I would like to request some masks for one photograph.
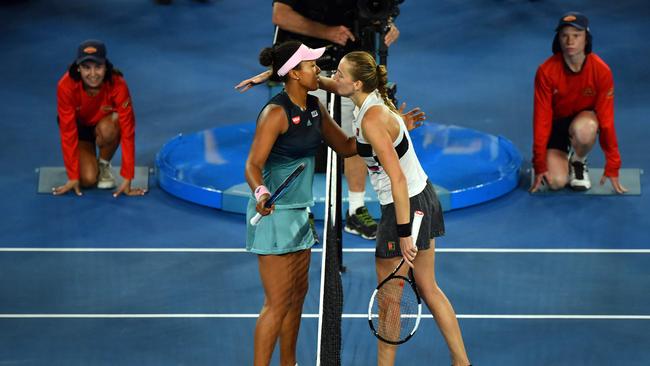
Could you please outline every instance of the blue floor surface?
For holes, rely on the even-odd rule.
[[[271,8],[269,1],[176,1],[166,8],[149,1],[14,0],[0,3],[0,120],[3,132],[0,145],[0,210],[0,248],[209,248],[244,248],[244,217],[179,200],[154,185],[145,197],[113,199],[107,191],[90,190],[82,197],[37,195],[35,167],[63,165],[56,122],[56,83],[74,57],[77,44],[88,37],[106,40],[110,60],[126,74],[136,114],[136,165],[153,166],[155,155],[171,137],[255,119],[269,93],[260,87],[240,95],[233,88],[237,82],[262,70],[256,55],[272,41]],[[241,253],[81,253],[0,251],[0,345],[0,364],[41,365],[250,365],[254,318],[17,318],[27,312],[54,314],[83,313],[117,315],[135,311],[157,313],[257,313],[262,299],[254,256]],[[427,112],[429,119],[507,137],[522,153],[524,161],[531,161],[533,80],[536,67],[549,56],[557,18],[567,10],[581,10],[590,17],[595,51],[612,67],[616,88],[616,127],[624,167],[650,171],[647,155],[650,71],[647,60],[650,55],[650,5],[645,1],[538,0],[414,1],[404,1],[397,23],[402,35],[389,52],[389,77],[398,84],[398,98]],[[437,278],[460,314],[555,314],[650,315],[648,293],[648,227],[649,196],[533,196],[527,193],[528,183],[521,182],[516,189],[498,199],[445,214],[446,235],[438,240]],[[476,365],[634,365],[650,363],[650,336],[647,319],[490,319],[461,317],[460,321],[470,357]],[[448,353],[431,320],[426,318],[421,330],[400,352],[405,364],[449,364]],[[363,312],[362,298],[373,288],[372,254],[346,254],[346,312]],[[363,319],[344,319],[344,366],[374,364],[375,344]],[[601,254],[518,253],[514,254],[444,252],[459,249],[640,249],[644,252]],[[311,365],[315,356],[316,318],[303,320],[298,355],[301,365]],[[310,274],[311,286],[304,313],[316,312],[320,255],[315,252]],[[346,249],[371,248],[372,242],[344,234]],[[223,283],[225,275],[232,275],[244,285],[241,296],[232,296],[233,288]],[[604,162],[600,147],[590,154],[590,167],[602,167]],[[648,192],[648,173],[641,176],[641,192]]]

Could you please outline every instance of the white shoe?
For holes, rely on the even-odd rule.
[[[99,172],[97,186],[97,188],[102,189],[110,189],[115,188],[116,184],[115,179],[112,173],[111,164],[100,161],[98,162]]]
[[[591,184],[590,179],[588,173],[588,168],[586,162],[574,161],[570,161],[569,167],[570,169],[570,180],[569,184],[572,189],[578,191],[586,191],[591,188]]]

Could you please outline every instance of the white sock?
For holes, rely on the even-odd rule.
[[[110,163],[110,161],[108,161],[100,157],[99,159],[99,163],[105,165],[109,165]]]
[[[364,206],[365,204],[364,200],[365,196],[365,191],[357,192],[353,192],[348,190],[349,213],[351,215],[355,214],[357,209]]]
[[[575,153],[573,153],[571,157],[571,161],[573,162],[578,161],[582,163],[585,163],[586,159],[586,156],[582,157],[579,156]]]

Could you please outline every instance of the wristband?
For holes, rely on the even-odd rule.
[[[269,194],[270,196],[270,192],[266,186],[262,185],[260,185],[255,189],[254,194],[257,202],[259,202],[261,198],[264,194]]]
[[[397,232],[399,237],[402,238],[411,236],[411,223],[407,223],[405,224],[397,224]]]

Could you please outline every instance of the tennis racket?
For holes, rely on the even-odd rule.
[[[370,327],[374,335],[383,342],[395,345],[403,344],[412,337],[418,328],[421,317],[422,304],[417,288],[412,268],[409,269],[408,277],[396,274],[404,263],[404,257],[397,266],[377,287],[371,296],[368,309],[368,319]],[[413,243],[416,243],[422,219],[424,215],[422,211],[415,211],[412,226],[412,233]]]
[[[273,193],[270,198],[266,201],[264,205],[266,208],[270,208],[275,202],[285,194],[290,186],[295,180],[303,171],[305,168],[305,163],[301,163],[301,164],[297,166],[291,174],[285,178],[285,179],[280,185]],[[250,223],[252,226],[256,226],[263,216],[258,212],[252,219],[251,217]]]

